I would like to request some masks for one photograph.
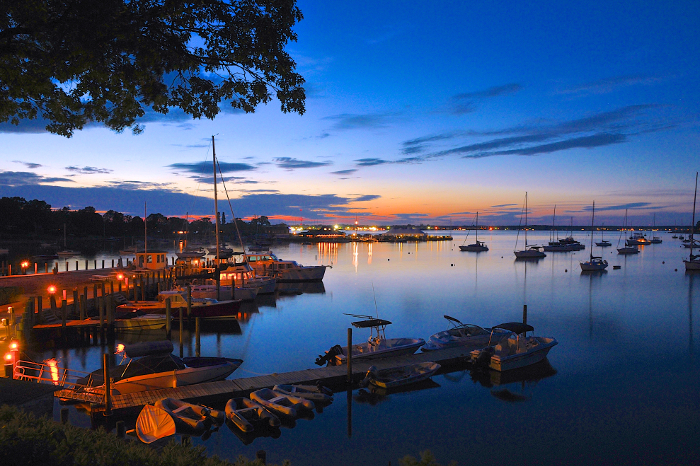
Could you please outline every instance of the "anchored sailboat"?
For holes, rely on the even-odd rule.
[[[541,246],[533,245],[528,245],[527,240],[527,191],[525,197],[525,205],[524,209],[525,213],[525,246],[523,250],[515,250],[514,253],[517,259],[538,259],[546,257],[546,254],[541,250]],[[518,238],[516,236],[516,249],[517,247]],[[519,237],[519,230],[518,235]]]
[[[694,200],[692,220],[690,231],[690,252],[688,260],[684,260],[685,266],[686,271],[700,271],[700,255],[694,255],[693,251],[695,240],[694,241],[695,219],[695,213],[697,196],[697,192],[698,172],[696,172],[696,178]]]
[[[591,271],[601,271],[606,269],[608,265],[608,262],[600,257],[593,256],[592,250],[593,246],[594,219],[595,206],[595,202],[593,202],[592,212],[591,231],[591,245],[590,256],[589,260],[584,262],[580,262],[580,266],[582,271],[586,272]]]

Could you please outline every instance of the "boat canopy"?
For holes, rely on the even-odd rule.
[[[169,340],[165,340],[159,341],[142,342],[126,345],[123,352],[130,358],[139,357],[150,355],[166,355],[172,353],[174,348],[172,342]]]
[[[530,331],[534,331],[534,328],[530,325],[518,322],[507,322],[509,323],[504,323],[494,326],[493,329],[499,328],[513,332],[517,334],[521,334]]]
[[[372,318],[370,319],[353,322],[351,323],[354,327],[359,328],[365,328],[385,326],[391,324],[391,322],[387,320],[376,318]]]

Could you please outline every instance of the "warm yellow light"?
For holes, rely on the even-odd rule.
[[[121,281],[122,280],[124,279],[124,275],[122,273],[118,273],[120,274],[117,274],[117,280]]]
[[[49,366],[52,380],[54,383],[58,383],[58,374],[57,361],[53,358],[46,361],[46,364]]]
[[[25,261],[27,260],[21,262],[21,267],[25,268],[29,266],[29,261]]]
[[[19,348],[19,344],[17,341],[13,340],[13,342],[12,340],[9,346],[9,349],[12,351],[17,351]]]
[[[118,354],[124,351],[124,344],[121,344],[121,343],[117,345],[115,354]]]
[[[54,295],[56,291],[56,286],[52,285],[50,285],[47,289],[48,293]]]
[[[8,363],[12,361],[13,357],[11,353],[7,353],[4,355],[4,359],[6,363]]]

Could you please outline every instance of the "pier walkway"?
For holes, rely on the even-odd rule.
[[[117,395],[112,396],[112,410],[121,410],[141,407],[167,397],[197,402],[209,402],[224,401],[234,397],[247,396],[253,391],[263,388],[270,388],[277,384],[314,384],[318,383],[332,387],[345,385],[347,377],[347,366],[329,366],[284,373],[276,373],[246,378],[241,378],[156,390]],[[448,367],[457,365],[463,368],[469,359],[469,350],[463,347],[457,347],[403,356],[370,360],[357,360],[352,362],[352,380],[354,384],[363,379],[369,367],[373,365],[380,369],[401,366],[414,363],[432,361],[442,365],[441,372],[445,372]],[[90,404],[90,410],[99,411],[104,410],[104,397],[98,394],[78,393],[71,390],[62,390],[55,392],[55,397]]]

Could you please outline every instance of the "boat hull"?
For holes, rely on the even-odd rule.
[[[529,348],[525,351],[518,351],[511,354],[497,350],[492,354],[488,363],[488,367],[497,371],[506,371],[525,367],[544,360],[551,349],[559,343],[554,338],[540,337],[531,337],[527,339]],[[483,350],[475,350],[470,353],[472,363],[477,363],[481,355]]]
[[[392,339],[382,339],[378,344],[364,343],[352,345],[352,359],[355,360],[359,359],[366,360],[412,354],[416,352],[426,342],[421,338],[416,339],[406,338],[394,338]],[[342,347],[342,354],[336,355],[334,360],[335,365],[346,364],[347,346]]]
[[[471,244],[469,245],[460,245],[459,247],[461,251],[476,252],[484,252],[489,250],[487,246],[476,244]]]
[[[441,366],[433,362],[424,362],[398,367],[379,370],[372,370],[375,368],[370,368],[367,379],[371,384],[384,389],[390,389],[413,384],[423,381],[431,377]]]

